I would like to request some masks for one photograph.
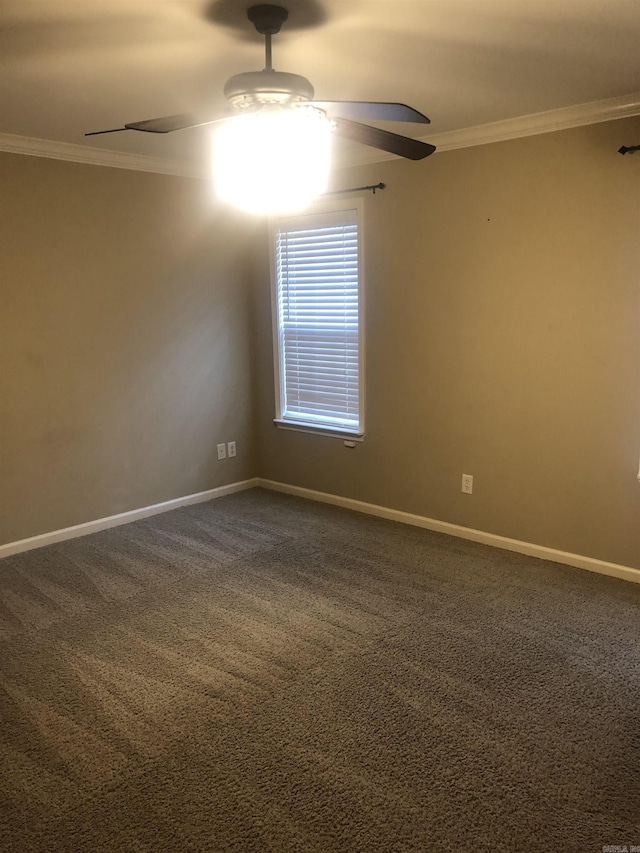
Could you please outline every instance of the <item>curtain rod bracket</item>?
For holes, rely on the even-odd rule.
[[[640,150],[640,145],[636,145],[634,146],[622,146],[619,150],[618,148],[618,153],[622,154],[623,155]]]

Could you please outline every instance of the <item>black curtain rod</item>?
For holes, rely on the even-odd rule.
[[[622,146],[619,150],[618,148],[618,153],[622,154],[623,155],[632,152],[640,150],[640,145],[637,145],[633,146]]]
[[[384,190],[387,185],[381,182],[377,184],[340,190],[324,193],[321,195],[325,196],[329,196],[347,193],[363,191],[371,191],[375,196],[376,190]]]

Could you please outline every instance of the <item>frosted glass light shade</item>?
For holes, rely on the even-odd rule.
[[[214,178],[217,196],[242,209],[257,213],[278,213],[300,210],[326,189],[330,165],[331,123],[318,109],[301,107],[296,109],[266,108],[258,113],[240,116],[222,125],[216,132],[214,138]]]

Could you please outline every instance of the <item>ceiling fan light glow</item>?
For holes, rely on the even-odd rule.
[[[218,129],[214,137],[214,177],[217,196],[237,207],[255,213],[276,213],[294,211],[303,208],[326,189],[329,174],[332,124],[321,110],[311,107],[291,108],[287,109],[266,107],[257,113],[238,117]]]

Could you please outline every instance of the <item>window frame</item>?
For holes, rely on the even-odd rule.
[[[286,215],[273,216],[269,218],[270,279],[271,289],[272,333],[274,367],[275,401],[276,414],[273,422],[277,428],[355,441],[363,441],[365,433],[365,313],[363,200],[358,198],[349,201],[339,200],[315,202],[303,211]],[[324,424],[284,417],[285,389],[281,355],[283,351],[282,331],[279,325],[279,315],[276,246],[276,236],[279,223],[283,221],[341,212],[355,209],[358,245],[358,396],[358,429],[351,429],[328,423]]]

